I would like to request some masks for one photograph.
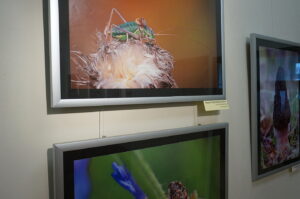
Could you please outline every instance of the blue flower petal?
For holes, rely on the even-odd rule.
[[[112,165],[113,171],[112,176],[117,183],[125,189],[129,191],[135,198],[136,199],[146,199],[147,197],[145,194],[135,181],[133,177],[132,177],[130,173],[125,166],[119,165],[115,162],[113,162]]]
[[[89,159],[81,159],[83,160],[78,160],[74,161],[74,190],[75,198],[78,199],[85,199],[89,197],[91,190],[91,184],[89,175],[88,170],[89,163]]]

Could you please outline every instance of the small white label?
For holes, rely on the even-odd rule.
[[[228,101],[226,100],[214,100],[210,101],[203,101],[204,106],[205,110],[206,111],[210,111],[225,110],[229,109]]]

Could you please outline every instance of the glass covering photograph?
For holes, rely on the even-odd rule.
[[[253,179],[257,179],[271,174],[290,167],[300,161],[300,150],[299,146],[300,140],[299,114],[300,64],[300,49],[299,44],[255,34],[251,34],[251,113],[252,135],[252,171]]]
[[[54,168],[55,178],[54,182],[55,190],[55,197],[63,199],[116,199],[120,198],[125,199],[227,199],[227,124],[215,124],[196,127],[189,127],[150,132],[142,134],[91,140],[70,143],[54,144],[54,151],[55,163]]]
[[[217,199],[221,198],[220,193],[220,137],[214,137],[212,138],[202,139],[138,150],[99,157],[76,160],[74,162],[74,193],[76,199],[116,198],[129,199],[202,199]]]
[[[105,0],[50,0],[50,28],[54,29],[50,34],[50,38],[57,38],[51,40],[52,72],[52,107],[132,104],[189,101],[196,101],[200,99],[224,99],[224,67],[223,54],[222,0],[158,0],[146,1],[130,0],[126,1],[120,0],[109,1]]]

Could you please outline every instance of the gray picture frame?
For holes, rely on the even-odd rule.
[[[250,34],[250,48],[251,70],[250,68],[251,77],[250,81],[251,81],[250,87],[251,97],[251,153],[252,175],[252,180],[255,181],[292,167],[296,165],[300,164],[300,159],[282,166],[271,169],[263,173],[259,173],[259,152],[260,154],[259,147],[260,144],[259,139],[259,123],[258,121],[260,117],[260,113],[258,112],[259,108],[259,100],[258,102],[259,92],[258,88],[259,86],[258,67],[257,46],[258,48],[257,40],[264,40],[271,43],[279,43],[283,45],[290,46],[300,47],[300,43],[293,42],[275,38],[254,33]]]
[[[87,149],[98,147],[106,146],[125,143],[132,142],[140,141],[144,141],[157,138],[162,138],[179,135],[183,135],[197,132],[204,133],[209,131],[218,130],[224,130],[225,134],[224,136],[225,160],[224,164],[225,166],[224,170],[225,170],[224,176],[225,186],[225,198],[223,199],[228,199],[228,123],[220,123],[216,124],[213,124],[201,126],[196,126],[180,128],[155,131],[137,134],[100,139],[96,139],[90,140],[56,144],[53,145],[53,156],[54,190],[54,199],[64,199],[64,167],[63,163],[64,157],[64,153],[76,150]]]
[[[220,27],[217,28],[221,35],[221,48],[222,64],[221,68],[222,74],[221,73],[222,83],[222,94],[204,95],[179,96],[139,97],[127,97],[105,98],[82,98],[78,99],[70,98],[62,98],[62,94],[61,67],[61,55],[60,40],[59,9],[59,0],[49,0],[49,31],[50,55],[50,93],[51,107],[54,108],[77,107],[98,106],[109,106],[122,105],[145,104],[168,103],[187,102],[191,102],[207,100],[221,100],[226,98],[225,71],[224,36],[224,15],[223,11],[224,9],[223,0],[220,0],[221,4],[221,22]]]

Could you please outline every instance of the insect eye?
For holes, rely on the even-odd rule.
[[[147,23],[145,19],[143,18],[141,18],[141,23],[143,26],[147,26]]]

